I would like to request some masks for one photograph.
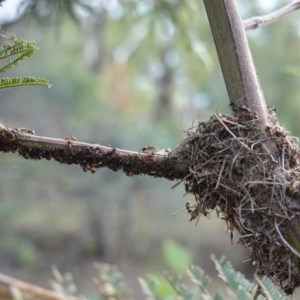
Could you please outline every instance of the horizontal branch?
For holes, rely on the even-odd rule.
[[[265,26],[275,22],[291,13],[291,12],[295,11],[300,8],[300,1],[295,1],[283,7],[282,8],[271,13],[263,16],[258,16],[250,18],[244,21],[244,26],[245,30],[250,30],[255,29],[259,27]]]
[[[42,288],[7,276],[0,273],[0,299],[28,299],[51,300],[61,300],[63,296],[53,291]],[[63,299],[70,300],[77,300],[78,298],[70,296],[71,297],[66,296],[65,295]],[[17,293],[21,293],[22,297],[18,297]]]
[[[43,159],[49,160],[53,159],[63,164],[76,164],[81,166],[84,171],[90,171],[94,173],[100,168],[105,167],[114,171],[123,170],[128,176],[143,175],[148,175],[154,177],[162,177],[171,180],[180,179],[188,174],[189,162],[179,161],[171,152],[157,151],[155,147],[144,147],[141,152],[136,152],[118,149],[110,146],[105,146],[80,142],[71,136],[64,139],[59,139],[46,137],[36,136],[33,131],[21,128],[9,129],[0,124],[0,151],[7,152],[17,153],[26,159],[40,160]]]

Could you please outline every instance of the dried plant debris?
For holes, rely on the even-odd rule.
[[[172,154],[183,160],[190,159],[189,174],[180,182],[185,182],[186,193],[192,193],[195,197],[195,204],[187,203],[186,208],[190,216],[190,220],[197,220],[201,215],[208,216],[215,208],[225,221],[232,238],[234,229],[240,233],[239,242],[252,250],[252,263],[257,266],[257,275],[266,275],[274,280],[287,294],[292,294],[295,288],[300,285],[299,269],[300,265],[300,167],[298,145],[278,123],[274,111],[269,111],[272,126],[263,131],[256,126],[256,117],[245,109],[241,109],[232,116],[228,116],[215,113],[208,122],[200,122],[194,127],[187,131],[187,137]],[[273,156],[267,151],[266,143],[271,143],[276,146],[276,152]]]

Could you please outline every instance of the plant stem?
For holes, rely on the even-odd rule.
[[[230,100],[231,106],[238,108],[242,106],[246,106],[253,112],[257,114],[258,118],[257,124],[260,128],[264,128],[269,125],[267,109],[262,90],[256,72],[250,51],[243,24],[238,8],[234,0],[204,0],[205,6],[215,43],[223,75]]]

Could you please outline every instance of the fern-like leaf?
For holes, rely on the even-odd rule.
[[[284,294],[284,293],[279,290],[270,279],[264,276],[260,278],[257,276],[256,275],[256,279],[263,291],[263,293],[268,300],[282,300],[287,299]]]
[[[224,296],[222,296],[217,292],[214,297],[213,300],[223,300],[226,299],[222,297]],[[207,298],[204,298],[203,296],[203,299],[207,299]],[[209,299],[210,299],[209,297],[208,300]]]
[[[188,268],[187,273],[191,281],[199,287],[202,292],[206,292],[207,290],[207,288],[211,280],[208,276],[206,276],[204,272],[200,267],[192,265]]]
[[[8,88],[12,87],[16,87],[32,85],[39,85],[46,86],[50,88],[52,86],[51,85],[47,79],[42,78],[26,77],[22,78],[18,77],[13,77],[15,78],[1,78],[0,81],[0,89]]]
[[[54,277],[54,279],[50,281],[53,290],[57,292],[61,297],[62,299],[66,299],[68,295],[75,295],[77,288],[74,282],[73,274],[69,273],[61,274],[57,268],[56,266],[52,266],[52,273]]]
[[[154,290],[156,289],[157,285],[157,281],[153,277],[148,275],[146,278],[147,279],[139,278],[138,279],[140,286],[142,292],[145,297],[146,300],[156,300],[156,298],[154,294]]]
[[[232,266],[230,262],[225,262],[225,258],[223,256],[222,258],[218,260],[213,256],[212,255],[212,260],[214,261],[216,268],[219,272],[219,276],[223,281],[227,283],[230,291],[235,299],[240,300],[252,299],[251,292],[252,288],[252,284],[240,273],[235,271]]]
[[[38,49],[39,48],[35,47],[35,43],[33,42],[24,41],[13,36],[8,36],[2,33],[0,36],[11,40],[14,44],[6,43],[2,46],[0,48],[0,59],[6,59],[6,61],[4,65],[0,67],[0,72],[6,72],[14,66],[19,64],[20,62],[21,61],[33,55]]]
[[[113,299],[132,300],[132,295],[131,297],[132,292],[127,286],[124,281],[124,276],[119,270],[117,266],[106,264],[95,264],[95,268],[98,274],[98,278],[95,278],[94,282],[100,295],[105,299]]]
[[[178,296],[180,296],[185,300],[192,300],[194,296],[193,293],[192,291],[191,293],[191,288],[182,282],[182,276],[178,274],[173,274],[165,272],[165,277],[174,290]]]

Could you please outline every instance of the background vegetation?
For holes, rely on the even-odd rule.
[[[67,14],[58,14],[35,6],[35,15],[29,14],[13,24],[4,24],[3,29],[29,40],[35,40],[40,50],[35,56],[9,72],[8,76],[32,76],[48,78],[53,86],[51,90],[41,87],[31,87],[0,90],[0,122],[6,126],[32,128],[39,135],[54,137],[66,137],[73,134],[80,141],[105,144],[124,149],[137,150],[146,145],[155,145],[160,148],[175,147],[185,135],[177,128],[186,129],[192,126],[193,120],[205,120],[217,109],[222,112],[229,112],[227,96],[202,1],[159,1],[154,7],[146,1],[99,1],[100,7],[92,13],[77,6],[74,12],[77,22]],[[130,178],[103,169],[94,175],[83,173],[80,168],[43,161],[35,163],[7,154],[0,154],[0,267],[2,273],[46,286],[51,277],[50,266],[55,263],[61,271],[72,271],[80,291],[92,296],[92,262],[97,261],[118,264],[127,277],[128,284],[135,288],[138,284],[135,278],[146,273],[157,274],[168,267],[177,268],[170,260],[173,256],[181,264],[199,264],[211,278],[217,275],[209,258],[212,252],[218,257],[224,253],[237,270],[246,273],[251,280],[253,271],[247,260],[248,253],[234,241],[232,246],[224,228],[224,223],[212,213],[210,220],[201,218],[197,227],[188,222],[188,216],[184,213],[171,217],[172,213],[183,208],[185,203],[193,200],[188,196],[182,197],[184,193],[182,186],[171,190],[172,182],[144,177]],[[251,48],[268,104],[277,108],[280,121],[294,136],[300,136],[300,125],[298,121],[300,92],[300,37],[299,11],[291,16],[267,27],[248,33]],[[273,0],[268,8],[262,1],[238,1],[244,18],[265,13],[288,2]],[[179,253],[182,246],[189,250],[182,257]],[[218,280],[213,280],[212,288],[217,288]]]

